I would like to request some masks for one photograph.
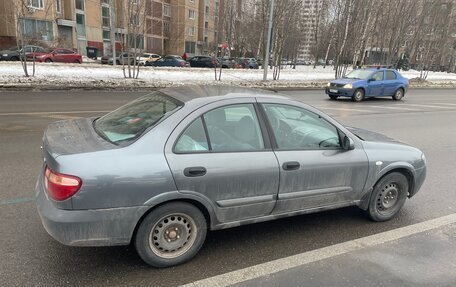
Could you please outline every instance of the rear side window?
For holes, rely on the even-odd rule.
[[[233,152],[256,151],[264,149],[264,143],[257,116],[254,108],[252,104],[236,104],[215,109],[206,113],[190,124],[176,142],[174,149],[175,153],[185,153],[211,151],[214,152]]]
[[[386,71],[386,80],[396,80],[397,78],[396,73],[392,71]]]
[[[180,107],[182,103],[159,92],[155,92],[125,105],[114,111],[98,119],[94,123],[95,131],[103,138],[115,144],[121,145],[125,145],[130,143],[140,136],[149,128],[155,126],[158,122],[171,114]]]
[[[377,72],[373,74],[372,78],[376,80],[377,81],[383,81],[383,73],[384,75],[383,71],[379,71],[381,72]]]

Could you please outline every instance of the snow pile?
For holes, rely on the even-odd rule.
[[[64,88],[151,88],[190,84],[223,85],[237,85],[255,87],[323,87],[326,83],[334,78],[334,72],[332,67],[327,67],[297,66],[295,70],[288,66],[281,70],[280,80],[272,82],[272,71],[269,71],[268,77],[269,81],[263,82],[263,70],[223,69],[222,74],[222,81],[214,81],[214,69],[194,68],[162,68],[142,67],[138,80],[124,78],[121,65],[116,67],[93,63],[77,64],[37,63],[35,77],[27,78],[23,76],[23,71],[20,63],[10,62],[0,62],[0,87],[6,88],[11,87]],[[442,86],[456,86],[456,74],[440,72],[430,72],[427,81],[419,85]],[[410,79],[419,77],[419,71],[410,70],[401,74]],[[31,72],[31,64],[29,67]]]

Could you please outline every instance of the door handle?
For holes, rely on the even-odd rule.
[[[204,176],[207,172],[206,168],[202,167],[189,167],[184,169],[184,175],[188,177],[193,177]]]
[[[292,162],[287,162],[283,163],[282,168],[285,170],[296,170],[300,168],[300,163],[296,161],[290,161]]]

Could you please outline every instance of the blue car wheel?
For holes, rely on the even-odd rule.
[[[397,90],[396,91],[392,98],[394,98],[392,99],[398,101],[402,99],[404,95],[404,90],[401,88],[400,88]]]
[[[352,97],[352,100],[356,102],[359,102],[364,100],[364,95],[365,97],[364,90],[362,89],[356,89]]]

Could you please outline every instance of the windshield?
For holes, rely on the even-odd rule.
[[[127,144],[140,137],[145,130],[156,125],[159,121],[167,116],[180,107],[182,103],[159,92],[155,92],[146,96],[140,98],[121,107],[116,110],[105,115],[94,122],[95,131],[103,138],[115,144]]]
[[[359,69],[357,69],[352,71],[345,76],[345,78],[357,79],[361,79],[365,80],[369,78],[373,71],[371,70]]]

